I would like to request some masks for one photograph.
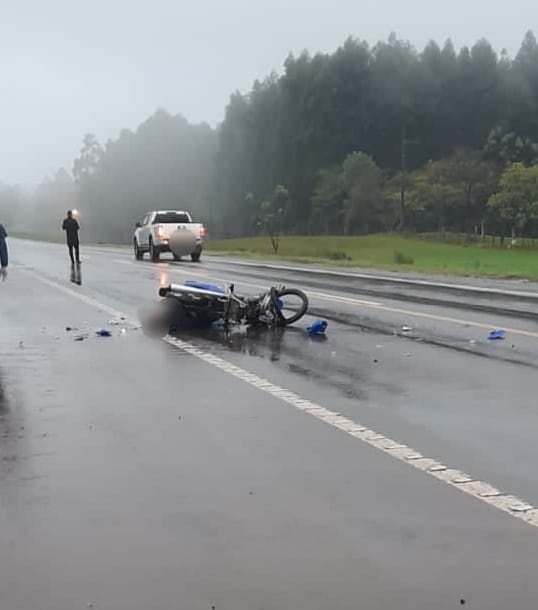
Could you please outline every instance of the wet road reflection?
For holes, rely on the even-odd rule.
[[[18,441],[22,437],[15,420],[15,414],[12,412],[9,397],[5,375],[0,368],[0,481],[11,473],[18,459],[17,448]]]
[[[81,267],[80,263],[75,264],[77,265],[71,265],[70,277],[70,281],[79,285],[83,284],[82,283],[82,280]]]
[[[181,330],[174,333],[178,337],[188,340],[201,340],[207,342],[224,350],[255,357],[259,357],[275,362],[279,362],[284,346],[289,343],[290,345],[299,341],[304,342],[304,333],[298,329],[288,328],[280,328],[270,329],[263,327],[238,327],[228,330],[212,327],[208,329],[196,329],[192,331]]]
[[[206,343],[207,349],[224,351],[247,357],[260,359],[281,370],[337,389],[342,396],[353,399],[365,399],[365,368],[369,365],[358,357],[351,358],[341,343],[338,352],[334,351],[334,346],[327,337],[309,337],[303,329],[295,327],[269,329],[264,327],[234,327],[228,331],[219,328],[199,329],[174,333],[179,337],[197,344]]]
[[[0,417],[1,419],[6,413],[7,415],[8,407],[7,393],[4,388],[4,384],[2,374],[0,370]]]
[[[292,608],[298,610],[406,608],[448,610],[468,599],[474,610],[536,607],[538,542],[526,525],[467,496],[315,419],[189,352],[132,331],[103,338],[93,334],[119,312],[129,317],[157,302],[157,285],[181,278],[170,266],[135,263],[119,254],[92,249],[83,264],[86,287],[70,289],[63,246],[25,244],[17,256],[32,272],[16,268],[0,301],[0,318],[3,322],[0,369],[0,610],[68,610],[87,607],[123,609]],[[355,309],[335,299],[325,342],[312,341],[307,332],[311,317],[287,329],[246,328],[185,330],[177,335],[199,349],[405,444],[537,504],[535,373],[527,368],[426,343],[429,333],[447,342],[480,340],[482,331],[422,320],[411,332],[402,330],[411,321],[396,312]],[[89,330],[87,339],[79,343],[68,327]],[[265,287],[273,282],[268,272],[252,281]],[[498,353],[504,345],[486,345],[482,349]],[[514,352],[509,333],[503,351]]]

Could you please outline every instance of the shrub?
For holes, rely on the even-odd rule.
[[[352,260],[350,256],[348,256],[347,252],[343,251],[335,250],[330,250],[325,253],[325,257],[331,260],[338,261],[344,261],[342,260],[350,261]]]
[[[394,261],[396,264],[403,265],[413,265],[414,263],[414,258],[403,253],[401,251],[395,250],[394,253]]]

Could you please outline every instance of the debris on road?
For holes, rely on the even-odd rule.
[[[407,333],[407,332],[411,332],[413,329],[412,327],[404,325],[401,329],[403,333],[404,332]]]
[[[108,324],[112,326],[118,326],[125,322],[126,318],[122,316],[123,317],[116,318],[109,320]]]
[[[325,334],[319,333],[321,334],[308,334],[308,338],[311,343],[323,343],[327,341],[327,337]]]
[[[314,336],[325,335],[328,324],[326,320],[316,319],[312,324],[312,325],[307,328],[307,332],[309,336]]]
[[[488,336],[488,340],[504,340],[505,338],[505,331],[502,329],[498,329],[491,331]]]
[[[101,337],[111,337],[112,335],[112,334],[109,330],[105,329],[101,329],[96,331],[96,334]]]

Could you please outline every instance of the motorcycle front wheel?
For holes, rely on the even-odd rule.
[[[306,314],[309,304],[307,295],[299,289],[287,288],[281,291],[274,289],[272,295],[273,303],[280,326],[287,326],[296,322]]]

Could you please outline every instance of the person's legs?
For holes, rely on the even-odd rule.
[[[3,268],[7,268],[8,264],[8,250],[6,241],[2,239],[0,242],[0,266]]]
[[[70,255],[71,264],[74,265],[75,263],[74,257],[73,254],[73,244],[69,243],[68,242],[69,257]]]
[[[8,258],[8,251],[7,244],[3,238],[0,242],[0,279],[5,280],[7,276]]]
[[[80,264],[80,257],[79,246],[79,242],[76,242],[74,245],[76,257],[76,263],[79,264]]]

